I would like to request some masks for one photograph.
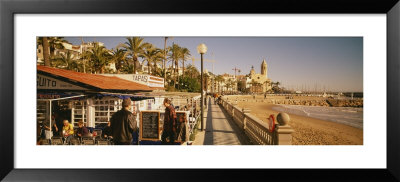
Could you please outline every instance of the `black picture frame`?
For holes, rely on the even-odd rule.
[[[389,0],[385,1],[379,0],[370,1],[352,0],[305,0],[301,1],[285,0],[274,0],[270,1],[252,0],[243,1],[239,0],[222,0],[214,1],[210,0],[196,1],[172,0],[165,1],[161,0],[97,0],[24,0],[20,1],[0,0],[0,57],[0,78],[1,84],[0,99],[0,179],[7,181],[136,181],[184,181],[216,180],[228,178],[248,181],[254,178],[268,180],[287,181],[295,179],[301,181],[400,181],[400,155],[399,146],[400,142],[399,105],[399,80],[400,76],[399,67],[400,42],[399,31],[400,3],[396,0]],[[24,109],[22,108],[14,108],[14,100],[16,96],[14,92],[14,14],[36,14],[38,13],[55,13],[72,14],[81,13],[85,14],[92,13],[199,13],[237,13],[241,14],[254,13],[260,14],[269,13],[312,13],[317,15],[321,13],[381,13],[387,15],[387,169],[230,169],[113,169],[94,170],[90,169],[63,169],[59,170],[47,169],[14,169],[14,109]]]

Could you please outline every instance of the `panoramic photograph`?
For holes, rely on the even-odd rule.
[[[36,37],[37,100],[36,104],[37,118],[36,145],[289,145],[363,145],[363,37],[176,37],[155,36],[151,37],[100,37],[65,37]]]

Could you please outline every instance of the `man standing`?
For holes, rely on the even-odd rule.
[[[113,140],[116,145],[130,145],[132,141],[133,137],[132,138],[132,133],[137,130],[137,124],[135,115],[134,115],[130,112],[131,100],[130,98],[127,98],[123,100],[122,105],[123,108],[114,114],[111,119],[111,126],[110,126],[112,133]]]
[[[50,138],[51,140],[52,134],[50,131],[50,123],[48,119],[47,119],[43,122],[43,126],[45,135],[45,139],[49,140]]]
[[[171,104],[171,100],[170,100],[167,98],[165,98],[163,103],[166,108],[165,109],[164,120],[162,136],[162,144],[174,144],[176,128],[176,115],[174,107]],[[168,142],[167,140],[168,137]]]

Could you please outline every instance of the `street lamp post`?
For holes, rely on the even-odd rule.
[[[204,106],[203,102],[204,104],[203,95],[203,53],[204,55],[207,51],[207,48],[205,44],[202,43],[197,46],[197,50],[200,55],[201,53],[201,104],[200,102],[201,106],[201,131],[205,130],[204,129]]]

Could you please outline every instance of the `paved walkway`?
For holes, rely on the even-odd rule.
[[[208,109],[209,110],[205,111],[204,117],[205,131],[202,132],[199,130],[196,136],[195,140],[193,144],[196,145],[249,145],[250,143],[248,139],[245,135],[224,110],[218,105],[214,104],[213,100],[209,99],[207,103],[208,105]]]

